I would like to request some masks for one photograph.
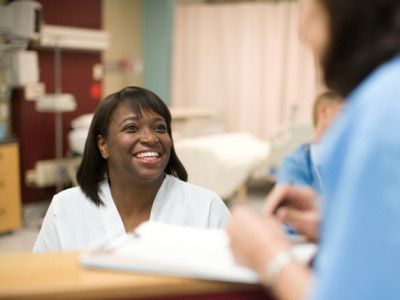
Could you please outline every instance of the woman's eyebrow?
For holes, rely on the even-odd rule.
[[[132,116],[127,117],[122,120],[119,124],[120,125],[121,125],[127,121],[132,120],[136,121],[140,119],[142,119],[143,118],[136,115],[132,115]],[[165,119],[164,118],[160,116],[157,116],[151,119],[153,120],[150,121],[154,122],[161,121],[166,123]]]
[[[164,118],[160,116],[153,118],[153,121],[161,121],[166,122]]]
[[[126,118],[125,118],[118,124],[121,125],[127,121],[131,120],[135,120],[134,121],[141,119],[136,115],[131,115],[133,116],[130,116]]]

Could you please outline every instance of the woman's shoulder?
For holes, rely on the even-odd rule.
[[[85,197],[85,196],[82,190],[79,186],[75,187],[74,187],[66,189],[54,195],[53,201],[54,200],[56,200],[60,202],[68,200],[69,201],[73,201],[83,197]]]
[[[54,195],[51,204],[54,211],[72,209],[74,210],[82,208],[87,208],[89,207],[95,209],[99,207],[84,193],[80,186],[69,188]],[[103,200],[106,200],[108,194],[107,191],[109,190],[107,182],[100,182],[99,185],[100,188],[99,191]]]
[[[347,123],[357,130],[358,142],[363,144],[368,142],[377,147],[382,143],[395,144],[400,144],[400,140],[392,138],[397,134],[400,123],[399,113],[400,109],[400,102],[398,96],[400,93],[400,86],[397,81],[400,76],[400,56],[399,56],[380,66],[370,74],[348,98],[350,102],[349,113],[347,117]],[[368,135],[368,139],[363,138]]]
[[[351,102],[356,102],[359,110],[364,108],[366,111],[368,107],[376,116],[376,110],[381,111],[385,110],[392,111],[394,107],[387,107],[392,104],[397,108],[400,104],[398,100],[398,94],[400,90],[400,87],[398,83],[398,79],[400,75],[400,54],[391,60],[381,65],[371,72],[348,97]]]
[[[61,208],[65,209],[69,207],[76,209],[80,206],[79,205],[83,204],[86,197],[82,190],[79,186],[75,187],[74,187],[66,189],[54,195],[54,196],[51,203],[52,208],[57,210]]]
[[[86,198],[90,200],[79,185],[75,187],[72,187],[64,190],[58,193],[54,196],[54,198],[61,199],[72,199],[68,201],[80,200],[82,198]],[[104,181],[99,182],[99,194],[103,196],[109,192],[109,188],[108,181],[106,180],[102,180]]]

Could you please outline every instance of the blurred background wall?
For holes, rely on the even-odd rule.
[[[103,29],[107,31],[110,35],[110,47],[103,52],[102,59],[104,65],[103,94],[107,95],[121,89],[121,87],[131,85],[143,85],[143,41],[143,1],[139,0],[102,0],[102,19]]]
[[[301,124],[311,128],[311,104],[321,87],[317,77],[315,62],[311,53],[301,43],[298,36],[298,26],[301,8],[299,1],[275,1],[261,0],[257,1],[163,0],[89,0],[81,1],[59,0],[40,0],[43,11],[43,23],[106,31],[109,35],[109,47],[103,51],[61,50],[62,71],[61,82],[62,92],[75,95],[77,105],[74,111],[63,113],[62,123],[63,157],[73,156],[67,138],[72,119],[93,112],[101,98],[128,85],[143,86],[155,91],[169,105],[177,120],[202,117],[202,123],[196,123],[201,132],[216,133],[216,127],[211,127],[210,115],[223,125],[217,129],[225,132],[244,131],[268,142],[294,124]],[[53,187],[34,186],[25,179],[28,171],[33,169],[38,161],[55,159],[55,114],[36,111],[33,101],[26,99],[23,86],[12,90],[9,115],[0,118],[0,122],[10,122],[10,131],[19,143],[22,203],[38,202],[51,199],[55,191]],[[44,83],[47,92],[53,93],[55,89],[54,49],[31,48],[38,52],[40,82]],[[6,0],[0,0],[0,4],[8,4]],[[0,75],[0,86],[4,81]]]

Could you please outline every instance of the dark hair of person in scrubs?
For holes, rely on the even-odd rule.
[[[371,0],[367,1],[359,0],[345,1],[319,0],[326,9],[330,20],[330,35],[329,46],[321,61],[324,72],[325,81],[328,87],[339,92],[342,96],[346,96],[373,70],[378,66],[394,57],[400,50],[400,0]]]

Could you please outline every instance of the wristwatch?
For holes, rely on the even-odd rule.
[[[289,264],[294,261],[293,257],[289,249],[278,252],[271,260],[269,261],[265,267],[264,271],[262,275],[262,281],[266,286],[271,287],[274,281],[281,271]]]

